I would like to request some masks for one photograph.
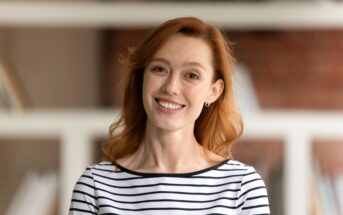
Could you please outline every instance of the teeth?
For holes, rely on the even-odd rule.
[[[182,105],[174,104],[163,101],[159,101],[159,104],[164,107],[168,109],[177,110],[177,109],[181,109],[182,107]]]

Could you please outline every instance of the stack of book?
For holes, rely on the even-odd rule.
[[[317,163],[313,172],[311,191],[312,193],[312,215],[343,215],[343,175],[342,173],[334,175],[324,174],[320,169],[319,165]]]
[[[53,172],[42,174],[40,174],[36,171],[29,171],[22,181],[19,187],[16,192],[14,197],[5,214],[6,215],[17,215],[21,214],[30,215],[49,215],[54,213],[54,209],[57,196],[57,191],[58,181],[57,174]]]

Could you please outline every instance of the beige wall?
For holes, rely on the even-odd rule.
[[[101,34],[95,31],[89,30],[55,29],[14,29],[8,32],[8,54],[16,72],[20,79],[34,107],[45,108],[49,108],[92,107],[98,104],[100,68],[100,52]]]
[[[0,29],[0,57],[6,57],[5,54],[7,54],[8,46],[8,41],[9,40],[8,33],[10,31],[4,28]]]

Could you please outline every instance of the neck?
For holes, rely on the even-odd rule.
[[[140,147],[130,161],[128,165],[133,169],[145,172],[158,172],[173,173],[190,172],[202,169],[209,166],[209,162],[205,156],[202,147],[197,142],[193,133],[193,128],[188,129],[188,128],[172,131],[168,130],[162,130],[158,128],[147,125],[144,139]]]

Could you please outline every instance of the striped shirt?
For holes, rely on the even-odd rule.
[[[267,193],[265,185],[260,176],[254,168],[233,160],[227,160],[212,167],[203,170],[190,173],[143,173],[130,170],[119,165],[108,162],[104,162],[88,167],[78,181],[75,186],[72,197],[69,215],[103,214],[138,215],[202,215],[206,214],[227,215],[255,215],[270,214]]]

